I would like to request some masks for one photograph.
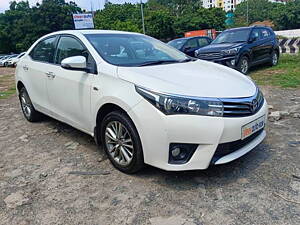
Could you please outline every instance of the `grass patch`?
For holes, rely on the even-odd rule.
[[[15,82],[14,84],[14,79],[13,75],[5,75],[0,77],[0,99],[5,99],[12,95],[16,93]]]
[[[300,54],[296,55],[281,55],[280,60],[278,65],[274,67],[259,67],[254,70],[250,73],[251,77],[260,85],[264,85],[277,86],[285,88],[296,88],[300,86]]]

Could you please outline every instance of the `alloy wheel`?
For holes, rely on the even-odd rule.
[[[29,118],[31,114],[31,105],[27,97],[23,94],[20,96],[22,109],[26,117]]]
[[[126,166],[129,165],[133,158],[134,149],[133,145],[133,141],[130,134],[127,129],[121,122],[117,121],[111,121],[111,122],[107,124],[105,131],[105,142],[107,149],[109,153],[116,163],[117,163],[122,166]]]
[[[248,66],[249,68],[248,63],[247,59],[243,59],[241,65],[241,72],[245,74],[248,72]]]

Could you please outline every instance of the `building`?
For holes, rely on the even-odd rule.
[[[221,8],[226,11],[234,11],[237,5],[246,0],[203,0],[203,7],[206,8],[212,8],[214,7]],[[279,3],[284,3],[288,1],[289,0],[269,0],[270,2]]]

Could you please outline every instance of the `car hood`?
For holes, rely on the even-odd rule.
[[[122,79],[133,83],[138,86],[146,88],[157,92],[198,97],[232,98],[249,97],[254,95],[256,91],[256,86],[248,77],[230,68],[217,64],[201,60],[192,62],[171,64],[140,67],[118,67],[118,76]]]
[[[222,44],[211,44],[202,48],[201,47],[198,51],[198,53],[203,53],[218,52],[220,51],[229,49],[241,46],[243,44],[239,43],[224,43]]]

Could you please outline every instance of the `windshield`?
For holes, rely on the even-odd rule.
[[[185,42],[186,41],[182,40],[178,39],[180,40],[174,40],[169,42],[168,44],[173,47],[177,49],[181,49]]]
[[[229,43],[246,42],[247,42],[249,37],[250,31],[250,29],[242,29],[240,30],[231,30],[222,32],[212,43],[213,44]]]
[[[174,63],[183,62],[189,58],[184,54],[169,46],[153,38],[144,35],[134,34],[87,34],[86,37],[94,47],[103,59],[111,64],[119,66],[143,66],[153,64],[153,66],[156,62],[163,63]]]

